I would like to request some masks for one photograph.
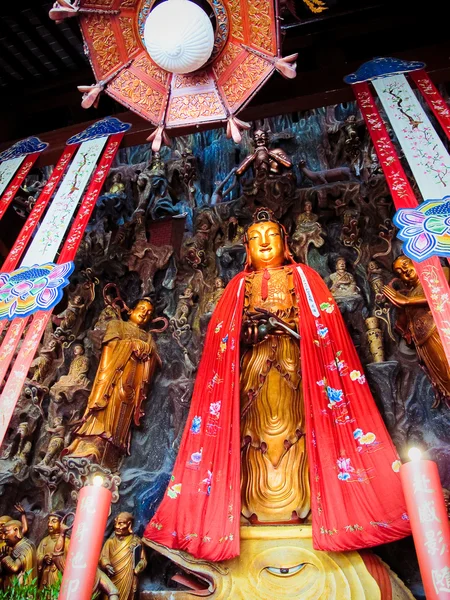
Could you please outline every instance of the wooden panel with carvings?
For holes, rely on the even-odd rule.
[[[208,70],[204,70],[188,75],[174,75],[173,86],[175,89],[188,88],[206,85],[214,84],[213,80]]]
[[[133,8],[136,4],[138,0],[121,0],[120,5],[121,8]]]
[[[276,54],[275,43],[275,39],[273,5],[271,0],[252,0],[248,2],[248,15],[250,35],[250,43],[272,55]]]
[[[110,9],[113,7],[115,0],[82,0],[81,5],[82,7],[91,8],[98,7],[96,8]]]
[[[273,70],[273,66],[265,60],[255,55],[250,54],[244,60],[231,74],[231,75],[220,87],[228,104],[231,109],[239,108],[244,101],[262,84],[264,80]]]
[[[159,91],[151,87],[126,68],[116,77],[111,82],[106,89],[108,93],[120,102],[146,118],[158,123],[160,119],[162,110],[165,105],[165,95]]]
[[[243,50],[241,47],[236,45],[230,42],[223,53],[215,63],[214,63],[213,67],[217,78],[219,79],[221,76]]]
[[[199,93],[172,97],[170,101],[167,117],[167,122],[168,126],[172,126],[176,124],[197,122],[221,119],[225,119],[226,115],[222,104],[216,92],[206,92],[204,93]]]
[[[235,38],[244,41],[244,27],[241,9],[241,0],[228,0],[228,4],[231,18],[231,35]]]
[[[84,16],[83,21],[83,25],[87,34],[88,45],[91,59],[96,66],[101,79],[102,78],[121,64],[121,59],[110,16],[106,15],[93,14]]]
[[[137,52],[140,48],[136,33],[135,32],[133,23],[134,19],[131,17],[119,17],[118,21],[121,32],[124,39],[125,46],[128,56],[131,56]]]
[[[166,87],[169,77],[169,73],[159,67],[154,63],[150,59],[145,53],[140,57],[135,59],[133,63],[133,68],[141,71],[150,77],[159,84],[164,87]]]

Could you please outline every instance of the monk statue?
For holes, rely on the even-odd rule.
[[[53,559],[53,553],[60,534],[63,515],[57,512],[48,515],[47,523],[48,535],[42,539],[37,548],[37,565],[39,580],[39,588],[41,589],[46,586],[52,586],[58,581],[59,575],[59,571]],[[69,540],[65,538],[64,543],[64,553],[67,554],[69,544]]]
[[[404,310],[397,322],[397,326],[403,334],[408,342],[413,342],[420,360],[428,373],[435,389],[437,398],[432,408],[438,407],[442,399],[450,407],[450,369],[441,340],[416,270],[413,263],[408,257],[401,255],[393,262],[393,270],[406,285],[409,289],[407,295],[403,294],[389,286],[385,286],[381,289],[385,295],[395,306]],[[443,268],[448,277],[449,269]]]
[[[4,523],[3,528],[6,544],[11,553],[2,556],[0,563],[2,572],[4,589],[10,587],[14,578],[18,578],[20,584],[29,584],[37,575],[36,550],[34,544],[24,536],[21,521],[15,520],[11,520]]]
[[[82,390],[89,390],[91,383],[87,377],[90,365],[90,361],[85,354],[84,346],[81,342],[73,343],[73,359],[70,365],[68,374],[61,376],[57,382],[50,388],[50,395],[54,398],[56,402],[60,402],[64,400],[68,402],[72,401],[75,392]]]
[[[133,527],[134,519],[133,515],[127,512],[123,512],[118,514],[114,521],[114,533],[105,543],[102,550],[99,563],[101,568],[105,571],[119,591],[120,600],[134,600],[138,585],[138,576],[145,568],[147,563],[143,546],[140,538],[133,533]]]
[[[213,561],[230,560],[229,569],[235,569],[233,558],[240,554],[240,538],[271,541],[283,539],[284,546],[280,575],[294,568],[295,560],[286,560],[293,538],[301,531],[311,531],[314,550],[338,552],[370,547],[407,536],[410,532],[399,473],[400,461],[371,394],[358,357],[339,310],[324,281],[312,268],[294,262],[289,251],[286,231],[269,209],[259,208],[246,232],[247,263],[244,271],[235,276],[226,287],[209,322],[190,407],[189,416],[166,493],[144,533],[144,541],[167,555],[174,549],[186,551],[198,559]],[[258,563],[258,574],[275,565]],[[301,550],[298,563],[309,562]]]
[[[101,569],[97,568],[92,593],[92,600],[99,600],[100,598],[103,600],[122,600],[119,595],[119,592],[117,588],[106,574]],[[63,523],[60,523],[60,531],[56,541],[52,555],[53,562],[59,571],[64,574],[67,552],[67,535],[69,527]]]
[[[346,260],[341,256],[337,258],[335,265],[335,272],[331,274],[329,278],[331,283],[330,290],[335,298],[343,298],[359,296],[360,294],[360,290],[356,283],[354,276],[346,270]]]
[[[144,328],[151,320],[153,309],[152,300],[143,297],[130,312],[127,322],[119,318],[109,321],[103,339],[102,352],[98,369],[86,410],[75,433],[75,438],[69,447],[63,451],[62,457],[79,458],[89,458],[98,464],[112,470],[116,470],[121,456],[130,450],[130,430],[133,420],[136,426],[143,415],[142,404],[146,398],[147,388],[160,361],[153,338]]]

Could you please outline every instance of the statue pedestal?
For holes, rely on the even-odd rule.
[[[200,596],[215,600],[290,600],[297,598],[304,600],[383,600],[388,597],[404,600],[413,600],[413,597],[398,579],[377,557],[370,555],[371,573],[378,572],[377,580],[381,580],[380,587],[370,573],[359,552],[321,552],[313,549],[311,526],[241,526],[241,554],[237,558],[219,563],[213,563],[195,559],[185,552],[170,550],[158,544],[146,541],[149,546],[172,560],[188,573],[205,582],[204,590],[141,592],[140,599],[194,600]],[[391,592],[391,596],[385,595],[388,587]],[[176,579],[182,583],[182,578]]]

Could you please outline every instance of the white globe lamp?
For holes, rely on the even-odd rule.
[[[214,46],[214,31],[210,20],[205,12],[199,6],[188,0],[166,0],[155,7],[148,16],[144,28],[144,40],[148,53],[155,63],[166,71],[178,74],[192,73],[206,64],[210,57]]]

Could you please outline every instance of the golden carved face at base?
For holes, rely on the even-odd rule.
[[[213,563],[195,559],[185,552],[171,550],[148,540],[144,542],[179,565],[186,571],[195,575],[209,585],[208,591],[195,592],[177,591],[141,592],[141,598],[148,599],[194,600],[200,596],[213,600],[291,600],[298,597],[304,600],[381,600],[380,589],[368,570],[358,552],[321,552],[313,549],[311,526],[277,526],[241,527],[241,554],[237,558],[219,563]],[[412,595],[395,575],[389,572],[397,600],[414,600]]]
[[[418,281],[418,276],[416,270],[412,261],[407,256],[401,255],[394,261],[393,266],[393,270],[398,274],[402,281],[410,285],[415,285]]]
[[[253,267],[257,270],[268,268],[281,266],[284,262],[284,242],[280,226],[276,223],[269,221],[265,221],[254,224],[250,226],[247,233],[248,245],[248,253]]]

